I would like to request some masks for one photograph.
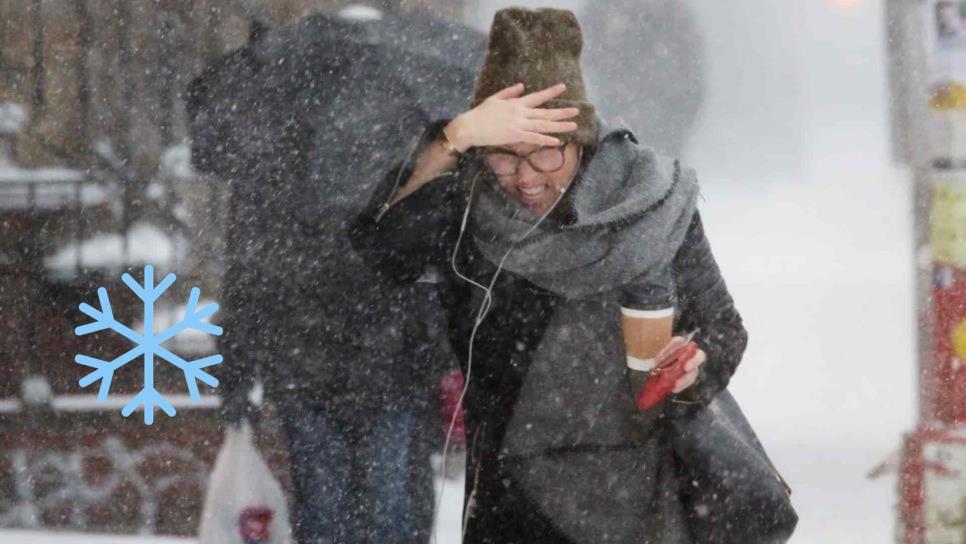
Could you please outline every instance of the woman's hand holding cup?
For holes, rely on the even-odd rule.
[[[510,145],[520,143],[527,143],[545,146],[559,146],[562,142],[549,134],[577,131],[577,123],[565,120],[579,115],[579,108],[566,108],[548,109],[539,107],[563,93],[567,87],[563,83],[523,96],[524,85],[519,83],[494,94],[470,110],[453,119],[444,129],[447,138],[458,151],[463,152],[472,147]]]

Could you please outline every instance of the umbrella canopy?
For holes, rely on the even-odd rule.
[[[406,149],[410,141],[429,120],[455,116],[467,108],[485,45],[485,36],[464,26],[428,18],[387,17],[377,20],[357,21],[316,14],[297,24],[270,34],[254,48],[254,55],[267,67],[258,77],[270,91],[261,93],[267,111],[273,112],[274,121],[283,127],[304,126],[312,139],[307,145],[305,175],[299,178],[297,217],[305,223],[330,232],[344,227],[343,220],[367,201],[373,183]]]
[[[218,60],[190,85],[188,109],[192,125],[193,157],[197,169],[224,177],[252,179],[252,169],[259,169],[279,155],[277,148],[298,125],[311,132],[331,157],[344,161],[346,152],[375,146],[393,149],[394,156],[424,121],[457,115],[467,107],[485,47],[485,35],[468,27],[427,17],[387,16],[373,20],[361,20],[318,14],[286,27],[277,29]],[[317,171],[326,165],[316,157],[315,176],[333,177]]]

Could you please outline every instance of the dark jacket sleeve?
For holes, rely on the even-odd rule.
[[[436,136],[445,123],[439,122],[431,125],[425,130],[411,157],[407,157],[389,171],[377,187],[368,206],[352,225],[350,235],[354,250],[373,268],[401,283],[407,284],[416,281],[430,265],[441,265],[448,262],[448,248],[459,232],[453,210],[458,192],[456,180],[459,167],[430,181],[408,196],[389,207],[388,202],[411,175],[415,159]]]
[[[254,424],[258,423],[259,411],[247,399],[261,368],[263,348],[259,344],[259,325],[257,319],[258,312],[251,307],[261,307],[258,295],[254,296],[250,289],[255,279],[244,257],[244,246],[256,235],[253,224],[244,224],[227,230],[225,253],[227,267],[219,299],[222,308],[217,315],[224,331],[218,340],[219,353],[224,357],[224,363],[213,367],[213,373],[219,381],[218,391],[221,398],[219,415],[223,424],[238,425],[244,417]],[[229,189],[228,204],[228,217],[247,217],[254,213],[249,200],[242,197],[238,184],[232,184]]]
[[[699,347],[705,351],[708,359],[701,365],[697,382],[680,393],[671,397],[670,410],[688,410],[687,406],[707,404],[720,391],[726,387],[740,362],[747,344],[748,336],[741,319],[712,254],[699,214],[696,211],[684,242],[675,257],[673,266],[676,280],[680,320],[676,326],[679,333],[688,332],[696,328],[701,328],[696,337]]]
[[[246,301],[242,298],[248,290],[232,281],[222,289],[221,298],[225,317],[222,322],[224,334],[218,339],[219,351],[224,358],[224,363],[216,366],[213,372],[219,381],[219,392],[221,399],[219,414],[222,424],[237,425],[246,417],[253,425],[258,424],[259,414],[257,409],[248,399],[248,395],[254,385],[261,367],[258,325],[254,316],[256,312],[246,309]]]

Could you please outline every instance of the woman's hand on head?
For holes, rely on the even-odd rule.
[[[549,135],[576,131],[577,125],[574,121],[565,121],[579,115],[579,108],[565,108],[549,109],[539,107],[563,93],[567,87],[562,83],[524,96],[524,84],[519,83],[494,94],[470,110],[460,115],[444,128],[448,140],[461,152],[473,147],[510,145],[520,143],[528,143],[545,146],[557,146],[561,144],[559,139]]]

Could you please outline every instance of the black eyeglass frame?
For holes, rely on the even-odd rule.
[[[527,161],[534,170],[541,173],[552,173],[561,170],[564,166],[566,162],[565,149],[568,143],[564,143],[558,146],[541,146],[524,155],[520,155],[511,151],[512,150],[498,148],[486,150],[481,150],[481,157],[483,165],[492,173],[498,177],[505,177],[515,175],[523,161]],[[558,151],[560,158],[560,165],[552,169],[543,169],[534,164],[530,159],[531,155],[549,149],[553,149]],[[513,156],[516,160],[513,171],[508,173],[498,173],[491,168],[487,161],[487,155],[498,155]]]

